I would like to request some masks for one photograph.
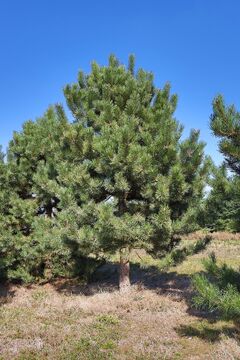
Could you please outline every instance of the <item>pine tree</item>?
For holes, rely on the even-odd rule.
[[[167,83],[161,91],[154,85],[152,73],[140,69],[135,73],[134,58],[130,55],[128,68],[123,67],[114,56],[110,56],[108,66],[101,66],[93,62],[90,75],[79,72],[78,82],[67,86],[64,91],[67,102],[74,118],[74,125],[79,129],[80,139],[76,136],[81,145],[79,152],[79,165],[91,187],[85,185],[84,196],[80,196],[70,216],[67,209],[72,207],[66,203],[65,214],[68,224],[72,224],[74,231],[68,236],[79,243],[79,246],[87,251],[109,253],[120,252],[120,290],[127,289],[130,283],[129,276],[129,255],[132,248],[143,248],[157,256],[167,251],[173,242],[176,235],[190,228],[189,221],[193,222],[196,204],[202,195],[207,167],[203,152],[204,144],[199,141],[199,133],[195,131],[191,133],[190,138],[182,142],[180,140],[183,128],[174,117],[177,101],[177,95],[170,95],[170,87]]]
[[[134,57],[130,56],[128,68],[123,67],[114,56],[110,56],[108,66],[102,67],[93,62],[90,74],[79,73],[78,82],[65,87],[65,98],[74,118],[74,122],[69,122],[61,106],[50,107],[40,119],[24,123],[22,131],[15,134],[9,146],[7,163],[0,162],[1,199],[0,214],[0,237],[1,269],[8,278],[30,281],[38,277],[45,277],[48,270],[54,275],[61,275],[73,263],[77,262],[80,269],[82,257],[92,254],[96,257],[100,257],[107,253],[120,253],[120,290],[127,289],[130,283],[129,276],[130,251],[134,248],[143,248],[155,256],[162,256],[174,245],[179,234],[193,230],[196,225],[197,207],[203,195],[209,160],[204,156],[204,143],[199,140],[199,132],[194,130],[187,139],[181,141],[182,127],[174,117],[177,101],[176,95],[170,95],[170,87],[167,83],[162,90],[154,85],[152,74],[140,69],[136,73],[134,65]]]
[[[221,230],[240,231],[240,176],[240,113],[236,111],[234,105],[226,107],[222,96],[217,96],[213,102],[213,112],[210,125],[214,135],[220,138],[219,146],[220,152],[225,156],[225,164],[218,169],[215,168],[214,175],[210,183],[212,189],[206,201],[205,213],[203,217],[206,225],[214,230]],[[197,294],[193,300],[197,307],[211,310],[215,310],[227,320],[234,320],[238,326],[239,320],[239,305],[240,301],[239,292],[239,273],[225,264],[218,267],[215,256],[210,256],[210,259],[204,261],[206,275],[196,274],[193,278],[193,285]],[[234,172],[234,176],[230,177],[227,172],[226,165]]]
[[[60,187],[57,182],[58,168],[64,161],[64,153],[67,157],[68,151],[63,151],[65,146],[64,137],[68,132],[70,126],[61,107],[57,106],[48,109],[44,116],[34,121],[28,121],[24,123],[22,131],[14,134],[9,146],[7,163],[0,162],[1,201],[0,210],[0,251],[1,259],[0,268],[2,277],[10,279],[22,280],[28,282],[41,277],[49,278],[67,273],[72,263],[72,257],[69,249],[62,240],[62,230],[55,217],[60,199],[59,192]]]
[[[211,117],[211,128],[215,136],[220,137],[219,147],[220,151],[224,156],[229,168],[233,170],[236,174],[240,175],[240,113],[235,109],[234,105],[227,107],[224,102],[223,97],[219,95],[214,99],[213,104],[213,113]]]
[[[209,183],[211,190],[204,202],[204,208],[201,214],[201,225],[214,231],[238,231],[240,224],[239,220],[240,218],[240,210],[239,206],[240,194],[240,184],[239,180],[237,176],[231,177],[228,174],[227,169],[225,163],[218,168],[216,167],[213,168],[213,175],[209,181]]]

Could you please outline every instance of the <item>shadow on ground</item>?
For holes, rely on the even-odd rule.
[[[15,290],[13,290],[11,285],[9,284],[5,284],[1,285],[0,283],[0,306],[4,305],[5,304],[11,302],[15,294]]]
[[[131,284],[139,291],[146,289],[152,290],[159,295],[169,295],[173,301],[184,301],[187,305],[187,313],[192,316],[198,319],[189,324],[183,324],[175,329],[176,333],[182,337],[192,338],[196,337],[202,340],[213,343],[221,340],[222,336],[238,339],[240,342],[240,333],[238,328],[231,323],[219,323],[219,315],[213,312],[197,310],[192,305],[193,291],[191,287],[191,279],[189,275],[185,274],[179,274],[174,271],[168,272],[164,271],[160,271],[157,267],[151,266],[147,268],[143,268],[138,264],[131,264]],[[118,264],[109,262],[99,267],[92,277],[92,281],[87,286],[71,283],[64,283],[56,285],[57,290],[66,294],[80,294],[88,296],[103,292],[112,292],[118,290]]]
[[[235,326],[231,325],[228,326],[226,325],[215,328],[213,323],[210,321],[206,321],[203,323],[201,322],[188,325],[181,325],[180,327],[176,328],[175,329],[175,330],[180,336],[190,338],[190,339],[196,337],[201,339],[207,342],[213,343],[221,340],[222,336],[224,335],[225,337],[234,338],[239,340],[239,332],[237,328]]]
[[[155,290],[158,295],[166,294],[170,295],[177,301],[184,299],[190,301],[192,294],[190,283],[190,276],[183,274],[177,274],[177,272],[168,272],[160,271],[157,267],[151,266],[147,268],[143,268],[138,264],[131,264],[131,284],[140,290],[143,289]],[[76,280],[63,281],[55,282],[54,285],[57,291],[67,294],[83,295],[90,296],[100,292],[112,292],[118,289],[118,264],[116,263],[107,262],[96,270],[92,276],[90,281],[87,285],[81,284]]]
[[[192,291],[190,285],[191,281],[189,276],[184,274],[179,274],[173,271],[171,272],[160,271],[157,267],[151,266],[147,268],[143,268],[138,264],[131,264],[131,283],[137,290],[148,289],[153,290],[160,295],[166,294],[171,296],[176,301],[184,300],[190,303],[192,295]],[[87,285],[81,284],[76,280],[55,282],[54,285],[56,290],[67,295],[83,295],[90,296],[100,292],[112,292],[118,290],[118,264],[116,263],[107,262],[96,270],[92,276],[91,280]]]

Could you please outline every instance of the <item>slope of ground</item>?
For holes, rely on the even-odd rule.
[[[50,284],[27,287],[12,285],[1,287],[0,308],[0,359],[66,359],[73,360],[82,359],[86,360],[115,359],[134,359],[138,360],[159,359],[240,359],[240,335],[232,323],[220,321],[211,314],[194,310],[191,305],[191,296],[190,275],[202,269],[201,259],[213,250],[220,261],[224,261],[236,267],[240,265],[240,235],[214,234],[214,239],[204,251],[188,258],[180,264],[165,271],[159,271],[158,260],[152,259],[143,252],[133,253],[132,279],[133,285],[130,293],[123,296],[118,293],[116,283],[117,277],[115,264],[108,264],[100,270],[98,276],[106,281],[96,281],[86,287],[77,281],[60,281]],[[188,244],[196,240],[196,235],[183,240]]]

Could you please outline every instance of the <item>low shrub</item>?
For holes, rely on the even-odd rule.
[[[193,299],[193,302],[196,307],[204,310],[217,311],[224,319],[233,320],[236,322],[240,322],[240,273],[225,264],[221,265],[218,265],[214,254],[210,254],[209,258],[203,261],[206,274],[197,274],[193,276],[192,283],[196,293]]]

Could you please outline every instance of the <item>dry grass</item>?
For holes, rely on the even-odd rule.
[[[231,233],[223,231],[217,231],[219,232],[214,232],[210,234],[212,237],[214,241],[233,241],[240,242],[240,233]],[[198,231],[184,236],[185,239],[188,240],[195,240],[206,235],[206,232],[202,231]]]
[[[235,234],[224,232],[216,232],[211,234],[212,240],[205,250],[195,255],[194,255],[185,262],[179,266],[177,268],[178,273],[183,273],[192,274],[203,269],[202,263],[202,259],[207,257],[210,253],[214,252],[219,262],[221,263],[225,262],[230,265],[237,269],[239,268],[240,264],[240,233]],[[184,244],[196,241],[197,238],[205,236],[203,232],[197,232],[184,237],[183,242]]]
[[[60,281],[42,286],[23,287],[17,286],[2,287],[0,295],[1,302],[0,311],[0,359],[20,359],[24,360],[43,359],[82,359],[86,360],[119,359],[134,359],[138,360],[159,359],[217,359],[221,360],[240,359],[240,351],[239,334],[232,323],[227,323],[214,318],[206,313],[194,311],[190,306],[191,292],[189,274],[201,269],[201,259],[206,256],[208,252],[215,251],[220,261],[224,260],[235,265],[239,265],[240,236],[232,237],[227,245],[226,235],[214,235],[214,240],[204,252],[192,256],[179,265],[161,273],[156,266],[156,260],[150,259],[141,251],[141,260],[137,255],[133,254],[134,265],[132,269],[132,280],[134,284],[130,293],[125,296],[120,295],[116,288],[116,276],[114,266],[109,265],[105,267],[105,271],[112,274],[105,283],[97,282],[87,286],[82,286],[76,281]],[[183,240],[188,242],[196,240],[196,235]]]

